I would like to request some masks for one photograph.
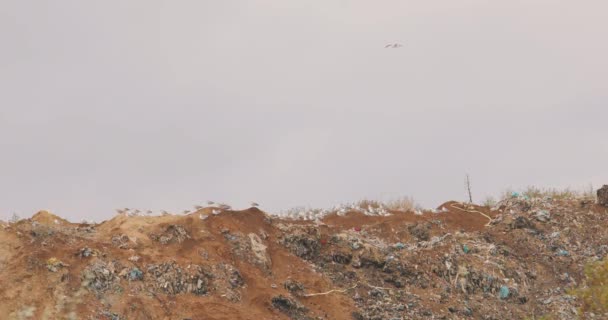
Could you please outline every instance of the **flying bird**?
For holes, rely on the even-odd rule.
[[[386,45],[385,44],[385,48],[398,48],[402,47],[402,45],[398,43],[390,43]]]

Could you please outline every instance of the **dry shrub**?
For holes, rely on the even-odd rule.
[[[386,207],[386,205],[376,200],[371,200],[365,199],[359,201],[354,204],[355,207],[366,209],[374,208],[377,209],[382,207]]]
[[[402,197],[394,199],[393,199],[386,202],[385,206],[392,210],[401,211],[414,211],[417,207],[416,203],[413,198],[414,197]]]

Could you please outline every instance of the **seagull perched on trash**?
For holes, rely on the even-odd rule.
[[[223,210],[231,210],[231,206],[223,203],[219,203],[221,204],[218,204],[219,208]]]
[[[252,207],[259,207],[259,204],[255,202],[251,202],[250,205]]]
[[[213,201],[207,201],[207,204],[210,206],[214,205],[216,203]]]
[[[386,45],[385,44],[385,48],[398,48],[402,47],[402,45],[398,43],[390,43]]]

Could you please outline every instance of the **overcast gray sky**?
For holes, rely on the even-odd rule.
[[[497,194],[505,189],[529,186],[581,188],[608,182],[608,18],[608,1],[506,0],[367,1],[353,0],[224,0],[220,1],[82,0],[38,1],[0,0],[0,218],[7,218],[14,212],[26,217],[43,208],[73,220],[109,218],[117,207],[180,211],[207,199],[223,201],[242,207],[255,200],[270,212],[299,205],[321,207],[364,198],[386,198],[408,195],[429,208],[450,199],[465,200],[464,175],[470,172],[475,199]],[[384,49],[386,43],[402,43],[399,49]]]

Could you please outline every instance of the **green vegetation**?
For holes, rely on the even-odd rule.
[[[582,304],[580,312],[585,319],[585,313],[590,312],[601,315],[608,315],[608,258],[603,259],[605,260],[588,264],[585,268],[585,283],[579,288],[570,292],[579,298]]]
[[[488,196],[483,200],[482,205],[485,206],[490,207],[494,207],[497,203],[496,199],[495,198],[491,196]]]

